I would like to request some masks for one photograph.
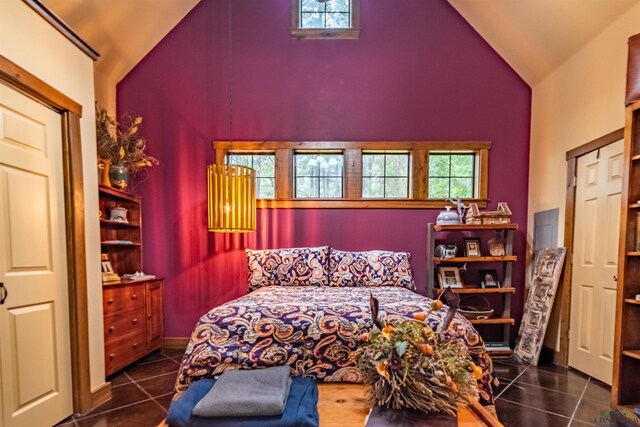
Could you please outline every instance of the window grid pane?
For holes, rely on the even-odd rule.
[[[296,153],[294,162],[295,170],[295,198],[343,198],[343,155],[330,153]]]
[[[362,198],[409,198],[409,154],[383,154],[363,153],[363,172],[362,179],[363,185]]]
[[[351,0],[328,0],[321,2],[317,0],[299,0],[300,4],[300,28],[334,28],[343,29],[352,27],[351,20]]]
[[[259,199],[275,199],[275,154],[238,154],[228,153],[225,163],[246,166],[256,170],[256,197]]]
[[[428,198],[449,198],[458,196],[462,198],[475,198],[475,154],[471,153],[465,154],[429,154],[429,163]]]

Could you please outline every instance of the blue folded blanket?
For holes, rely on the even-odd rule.
[[[261,369],[243,370],[234,370],[223,373],[218,379],[215,385],[196,405],[193,410],[193,415],[201,417],[230,417],[253,416],[275,416],[283,413],[291,385],[290,366],[278,366]]]
[[[291,381],[291,386],[283,414],[276,416],[244,417],[200,417],[192,415],[193,408],[211,389],[217,380],[212,379],[202,379],[192,383],[180,398],[172,403],[168,412],[166,420],[171,427],[187,427],[191,426],[214,427],[317,427],[319,423],[319,416],[317,408],[318,398],[318,389],[314,379],[307,377],[293,377]]]

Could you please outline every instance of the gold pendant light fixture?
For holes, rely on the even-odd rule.
[[[208,231],[213,232],[253,232],[256,228],[256,170],[245,166],[221,164],[208,165],[207,175],[208,191]],[[228,1],[228,21],[229,31],[228,35],[229,87],[229,124],[230,140],[233,140],[232,101],[232,91],[231,87],[232,71],[231,38],[231,0]]]

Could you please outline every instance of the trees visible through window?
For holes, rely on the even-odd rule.
[[[300,28],[309,28],[313,29],[324,28],[344,29],[351,28],[351,0],[300,0]]]
[[[458,196],[462,198],[474,198],[476,193],[476,155],[473,153],[441,153],[429,152],[429,161],[428,199],[443,199]]]
[[[291,37],[298,39],[358,39],[360,31],[360,0],[292,0]]]
[[[408,153],[389,154],[363,153],[362,158],[363,171],[362,172],[362,198],[409,198],[409,162],[410,158]]]
[[[292,208],[441,208],[451,204],[444,199],[459,196],[466,202],[474,201],[481,208],[487,208],[490,141],[213,141],[216,163],[234,163],[252,167],[257,171],[258,207]]]
[[[330,153],[295,153],[295,198],[343,198],[343,155]]]
[[[271,199],[275,198],[275,154],[245,154],[229,153],[227,156],[227,164],[232,164],[250,167],[256,170],[256,198]]]

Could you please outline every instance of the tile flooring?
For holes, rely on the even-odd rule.
[[[610,387],[574,370],[551,365],[536,367],[505,360],[495,362],[495,373],[502,383],[495,392],[497,398],[496,405],[499,418],[506,427],[574,427],[593,426],[609,409]],[[59,426],[106,426],[110,427],[129,426],[141,427],[158,425],[164,418],[170,402],[182,351],[168,350],[152,355],[112,378],[112,398],[89,413],[68,418]],[[632,422],[625,424],[623,420],[615,424],[605,425],[638,426]]]

